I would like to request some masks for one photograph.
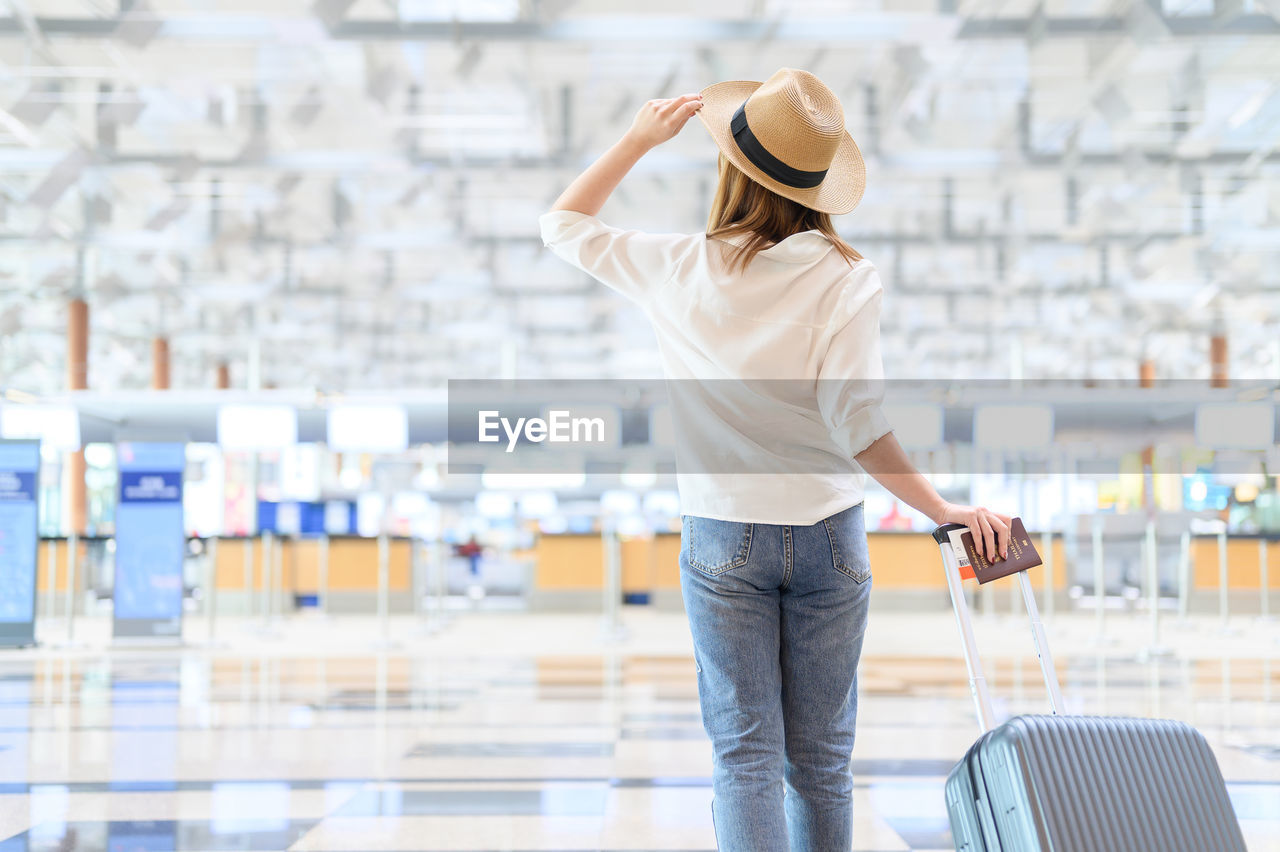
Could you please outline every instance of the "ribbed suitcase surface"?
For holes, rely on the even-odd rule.
[[[947,801],[957,848],[965,852],[1103,852],[1242,852],[1246,849],[1218,764],[1205,738],[1191,726],[1176,721],[1111,717],[1033,715],[1016,717],[981,737],[947,780]]]
[[[988,847],[984,842],[985,835],[995,838],[996,834],[990,813],[989,801],[985,795],[979,796],[974,783],[977,751],[989,734],[983,734],[969,749],[963,759],[953,768],[948,777],[945,788],[946,805],[951,825],[953,841],[957,852],[983,852],[989,848],[995,850],[995,846]]]

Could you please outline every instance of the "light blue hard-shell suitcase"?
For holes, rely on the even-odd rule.
[[[948,523],[932,533],[941,550],[947,582],[958,625],[972,693],[983,732],[948,776],[944,791],[954,842],[958,852],[1244,852],[1246,846],[1214,754],[1204,737],[1188,724],[1171,720],[1064,715],[1060,688],[1030,582],[1025,572],[1017,574],[1054,715],[1023,715],[996,726],[960,577],[958,560],[947,533],[964,527]]]

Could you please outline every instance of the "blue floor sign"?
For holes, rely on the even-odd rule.
[[[0,441],[0,645],[26,645],[34,642],[37,556],[37,487],[40,458],[39,443],[34,441]]]
[[[116,516],[116,557],[114,603],[114,636],[180,636],[183,599],[183,569],[185,542],[182,494],[185,446],[180,444],[121,443],[118,452],[120,495]]]

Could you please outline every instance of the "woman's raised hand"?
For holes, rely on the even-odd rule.
[[[631,126],[626,135],[647,150],[660,144],[676,136],[687,122],[702,106],[701,94],[694,93],[666,99],[654,99],[645,103],[635,117]]]
[[[967,526],[973,534],[975,548],[980,555],[992,562],[1007,558],[1007,551],[1010,534],[1011,516],[1001,515],[987,508],[948,503],[939,520],[939,524],[954,523]]]

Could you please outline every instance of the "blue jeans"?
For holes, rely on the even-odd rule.
[[[871,581],[861,503],[809,527],[732,522],[684,515],[680,559],[682,593],[691,628],[703,725],[713,745],[713,824],[720,852],[834,852],[852,849],[852,756],[856,713],[856,674],[866,625]]]

